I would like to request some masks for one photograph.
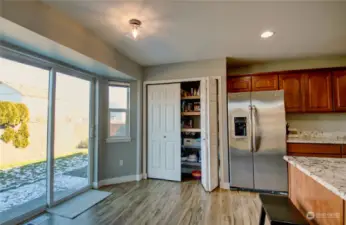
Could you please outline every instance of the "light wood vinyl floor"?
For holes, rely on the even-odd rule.
[[[260,204],[257,194],[245,192],[241,192],[222,190],[217,190],[211,193],[207,193],[197,181],[183,182],[182,183],[157,180],[143,180],[139,182],[132,182],[105,187],[100,190],[113,192],[111,196],[85,212],[73,220],[66,219],[54,216],[41,225],[68,225],[72,224],[91,225],[139,225],[143,224],[152,225],[215,225],[257,225],[259,216]]]

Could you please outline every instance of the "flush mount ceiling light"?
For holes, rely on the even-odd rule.
[[[138,39],[137,38],[139,34],[139,29],[141,25],[142,24],[140,20],[136,19],[132,19],[130,20],[129,21],[130,26],[131,24],[132,29],[131,34],[132,32],[132,36],[134,39]]]
[[[265,39],[273,36],[274,34],[274,32],[270,31],[266,31],[261,34],[261,38]]]

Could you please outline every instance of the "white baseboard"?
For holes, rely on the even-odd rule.
[[[143,175],[141,174],[137,174],[136,177],[136,181],[139,181],[143,179]]]
[[[129,182],[134,181],[138,181],[142,180],[142,174],[139,174],[135,175],[131,175],[119,177],[112,178],[104,180],[98,181],[100,182],[95,182],[93,183],[93,187],[97,189],[103,186],[116,184]]]
[[[92,186],[94,189],[98,189],[99,187],[99,183],[98,182],[94,182],[93,181]]]
[[[221,182],[220,184],[220,188],[223,189],[230,190],[230,184],[227,182]]]

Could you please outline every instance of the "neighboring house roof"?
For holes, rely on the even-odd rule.
[[[5,85],[13,89],[19,93],[17,94],[19,94],[25,97],[30,97],[37,98],[48,99],[48,89],[41,89],[32,87],[28,87],[23,85],[20,85],[12,83],[0,81],[0,85]]]

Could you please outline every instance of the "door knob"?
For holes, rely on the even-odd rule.
[[[163,137],[166,138],[166,136]]]

